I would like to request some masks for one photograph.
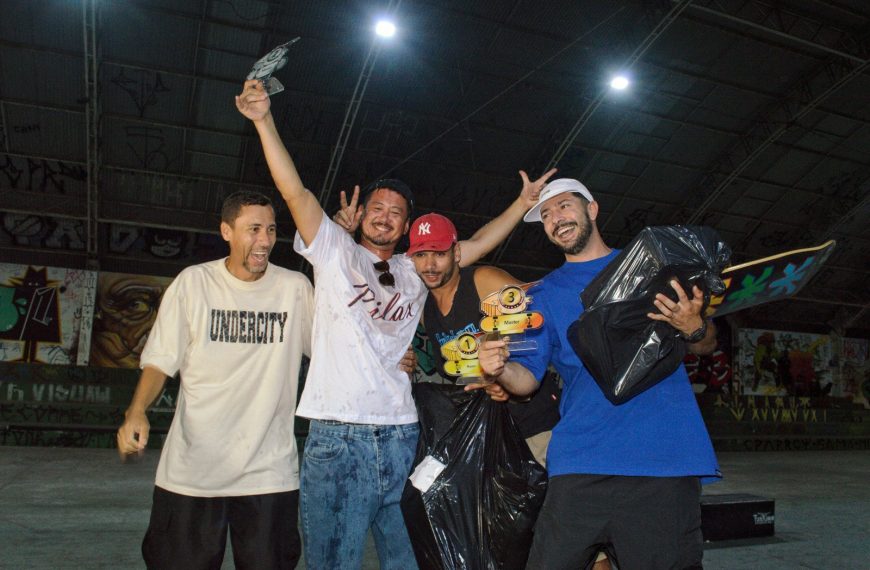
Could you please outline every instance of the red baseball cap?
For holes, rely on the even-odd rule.
[[[413,222],[409,234],[410,246],[406,254],[411,255],[420,251],[446,251],[457,242],[457,232],[455,226],[448,218],[435,213],[431,213],[422,216]]]

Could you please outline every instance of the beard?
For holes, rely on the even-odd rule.
[[[584,211],[585,223],[574,240],[566,245],[556,241],[551,236],[550,239],[564,254],[573,255],[579,254],[587,245],[591,237],[593,228],[592,222],[587,212]],[[575,222],[570,222],[554,228],[553,232],[554,236],[559,229],[568,225],[580,225]]]
[[[398,242],[398,239],[391,239],[385,236],[380,235],[376,236],[373,236],[366,231],[362,229],[361,233],[364,239],[370,243],[377,246],[383,246]]]
[[[442,287],[450,281],[456,270],[456,265],[453,265],[447,270],[443,272],[439,281],[435,284],[431,285],[426,281],[424,279],[424,283],[429,290],[438,289]]]
[[[390,224],[386,224],[390,229],[380,229],[366,223],[367,219],[363,219],[360,225],[360,233],[362,238],[366,241],[376,246],[386,246],[398,244],[402,237],[402,235],[395,236],[395,228]]]

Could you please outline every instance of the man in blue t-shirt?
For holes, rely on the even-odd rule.
[[[684,367],[622,405],[610,404],[567,340],[567,329],[583,310],[580,292],[618,254],[604,243],[595,223],[600,208],[584,185],[573,179],[557,179],[543,189],[540,200],[524,217],[525,222],[542,222],[547,237],[565,253],[566,263],[546,276],[539,285],[528,292],[534,297],[535,309],[545,316],[544,328],[526,335],[537,340],[538,350],[510,358],[505,341],[483,342],[479,357],[483,371],[514,395],[533,393],[551,363],[564,379],[560,421],[554,429],[548,453],[549,490],[537,523],[528,568],[552,570],[590,566],[598,549],[605,549],[621,569],[700,568],[703,555],[699,498],[701,477],[720,477],[715,456]],[[703,355],[715,349],[715,327],[701,316],[703,296],[696,286],[689,297],[676,281],[671,284],[678,296],[677,303],[659,294],[654,302],[658,311],[647,316],[669,323],[688,344],[689,351]]]

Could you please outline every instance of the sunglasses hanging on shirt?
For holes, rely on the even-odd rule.
[[[390,267],[388,261],[383,260],[373,264],[373,266],[379,273],[378,280],[381,285],[392,287],[395,285],[395,279],[393,275],[390,271]]]

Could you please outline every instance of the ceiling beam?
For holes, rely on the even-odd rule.
[[[862,216],[861,212],[870,206],[870,188],[868,188],[868,181],[866,178],[861,186],[863,187],[862,193],[864,194],[863,199],[847,211],[823,233],[820,239],[822,242],[836,237],[840,227],[851,219],[857,216]],[[862,218],[866,221],[870,216],[866,216]],[[865,229],[866,232],[866,224]]]
[[[858,40],[864,33],[850,34],[838,29],[833,35],[836,45],[846,44],[850,49],[847,58],[839,55],[827,59],[823,64],[797,80],[783,97],[760,112],[750,123],[750,127],[711,164],[707,171],[686,193],[689,197],[670,219],[671,223],[699,224],[706,212],[731,183],[771,145],[832,94],[867,70],[870,65],[867,46]],[[730,22],[737,21],[755,29],[760,28],[801,41],[809,41],[794,33],[805,28],[818,29],[823,25],[793,12],[783,13],[777,8],[757,0],[701,0],[706,13],[720,17]],[[738,14],[715,10],[709,6],[721,8],[727,6]],[[747,6],[764,6],[761,11],[745,10]],[[756,14],[758,21],[748,20],[746,14]],[[828,47],[815,41],[819,47]]]
[[[194,116],[194,106],[198,84],[197,74],[200,48],[203,27],[207,17],[209,0],[201,0],[200,17],[197,23],[196,33],[195,38],[193,59],[191,67],[191,73],[193,77],[188,95],[187,114],[188,120]],[[181,174],[184,175],[187,164],[186,156],[187,151],[188,129],[182,130],[182,139],[181,146],[182,150],[181,163]]]
[[[209,74],[189,72],[153,64],[144,64],[112,58],[103,54],[102,64],[123,67],[129,69],[165,74],[189,79],[194,82],[205,80],[234,85],[240,84],[238,78],[217,76]],[[645,60],[644,65],[659,71],[673,73],[698,80],[737,89],[754,95],[773,98],[778,94],[763,90],[755,85],[746,85],[730,81],[726,78],[716,78],[690,70]],[[80,52],[42,46],[37,46],[0,39],[0,45],[40,53],[78,57],[83,56]],[[420,60],[433,67],[437,67],[445,73],[450,73],[455,71],[466,72],[476,76],[487,75],[484,68],[478,69],[464,68],[458,64],[466,62],[450,62],[438,60],[420,55]],[[314,96],[321,100],[336,102],[344,100],[339,98],[296,89],[297,93]],[[826,109],[824,111],[849,120],[867,123],[866,119],[844,114],[835,109]],[[222,52],[241,57],[255,57],[249,54],[229,51],[209,46],[200,46],[201,50]],[[594,58],[605,57],[606,51],[593,46],[585,46]],[[550,89],[554,95],[563,95],[563,91],[541,83],[537,88]],[[510,78],[500,75],[492,75],[495,81],[506,81]],[[584,75],[575,78],[584,82],[589,79]],[[542,37],[550,37],[543,34],[536,34]],[[709,26],[709,22],[698,22]]]
[[[857,65],[850,60],[836,58],[828,61],[797,81],[783,98],[760,112],[750,123],[749,129],[712,162],[706,173],[684,193],[689,196],[682,208],[677,209],[671,221],[675,223],[695,224],[700,222],[707,211],[725,190],[771,145],[787,132],[803,117],[819,106],[822,102],[849,82],[862,74],[870,65],[870,60]]]
[[[88,258],[88,267],[95,270],[99,269],[98,244],[98,231],[97,227],[99,200],[101,151],[102,146],[101,129],[99,75],[100,59],[99,32],[101,3],[97,0],[82,0],[84,67],[84,74],[86,101],[85,106],[87,192],[86,196],[87,210],[86,251]]]
[[[861,39],[851,31],[783,6],[781,2],[774,3],[762,0],[694,0],[690,8],[692,12],[704,14],[718,20],[731,22],[742,28],[747,28],[760,32],[767,37],[774,37],[861,64],[868,58],[868,52]]]
[[[337,140],[332,152],[327,170],[319,196],[319,202],[322,208],[327,208],[335,182],[348,141],[380,51],[383,45],[383,40],[375,34],[372,40],[346,110]],[[395,17],[402,0],[389,0],[386,12]]]
[[[855,323],[860,321],[870,308],[870,305],[866,304],[862,306],[846,306],[833,317],[828,323],[835,332],[841,336],[845,336],[848,329],[852,327]]]
[[[867,305],[860,303],[849,302],[833,299],[816,298],[801,296],[788,297],[788,300],[817,304],[838,306],[856,308],[863,308]]]

